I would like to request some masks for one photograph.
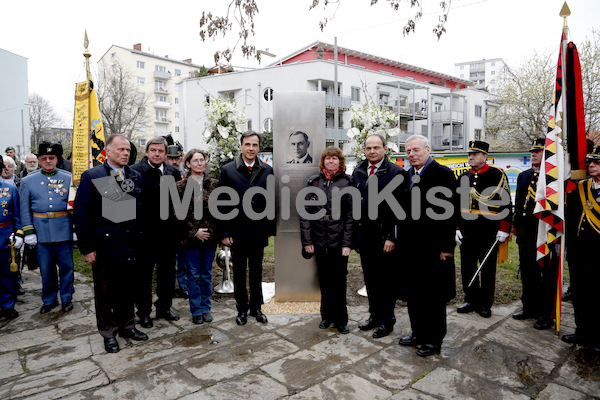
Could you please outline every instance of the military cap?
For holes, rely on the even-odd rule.
[[[545,146],[545,138],[538,138],[533,141],[532,146],[529,151],[531,152],[534,151],[540,150],[544,150]]]
[[[62,149],[58,143],[43,142],[39,144],[38,149],[36,156],[51,155],[56,155],[58,158],[62,153]]]
[[[488,154],[489,148],[489,144],[483,141],[475,140],[469,142],[469,147],[467,152],[469,153],[473,153],[480,152],[486,154]]]
[[[172,158],[176,158],[181,157],[182,153],[177,145],[169,145],[167,149],[167,157]]]
[[[586,161],[600,161],[600,145],[596,146],[595,146],[591,152],[587,154],[586,159]]]
[[[11,146],[10,146],[6,148],[5,151],[6,152],[10,151],[11,150],[15,151],[15,148]]]

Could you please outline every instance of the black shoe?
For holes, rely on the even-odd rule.
[[[412,335],[408,335],[410,336],[405,336],[400,339],[398,344],[404,346],[411,346],[423,344],[423,343],[414,336]]]
[[[12,320],[18,317],[19,315],[17,311],[13,308],[10,308],[2,310],[1,316],[5,317],[8,320]]]
[[[569,287],[565,293],[564,293],[562,297],[562,301],[571,301],[572,299],[572,293]]]
[[[533,314],[529,313],[524,310],[522,310],[513,314],[512,313],[512,318],[518,320],[522,320],[535,318],[535,316]]]
[[[490,318],[492,314],[491,309],[489,308],[481,308],[478,312],[479,315],[484,318]]]
[[[540,317],[537,321],[533,326],[535,329],[540,330],[544,330],[552,328],[554,325],[553,320],[544,317]]]
[[[152,328],[153,326],[153,322],[150,316],[148,315],[143,315],[145,316],[140,316],[140,318],[139,325],[144,328]]]
[[[167,311],[157,311],[156,314],[156,319],[164,319],[168,321],[176,321],[180,319],[179,315],[178,315],[174,313],[169,309],[165,310]]]
[[[360,330],[364,331],[373,329],[377,327],[378,326],[376,322],[370,317],[366,320],[366,321],[359,325],[359,330]]]
[[[209,323],[213,321],[213,318],[210,312],[206,312],[202,314],[202,317],[204,321]]]
[[[192,320],[194,324],[203,324],[204,320],[202,315],[195,315],[197,316],[192,316]]]
[[[336,329],[337,329],[339,333],[344,334],[348,334],[350,331],[347,325],[343,324],[338,324],[340,325],[336,325]]]
[[[474,311],[475,310],[471,303],[467,302],[457,307],[457,312],[460,313],[469,313]]]
[[[424,357],[430,356],[435,354],[439,354],[441,350],[441,346],[439,345],[428,344],[424,344],[417,350],[416,354],[419,356]]]
[[[57,307],[59,304],[57,301],[49,305],[43,305],[40,310],[40,314],[45,314],[49,312],[53,309]]]
[[[236,318],[236,324],[242,326],[240,325],[245,325],[247,322],[247,313],[245,312],[238,312],[238,314]]]
[[[188,299],[189,297],[189,295],[187,291],[183,289],[179,288],[175,290],[175,297],[179,298]]]
[[[252,312],[250,312],[250,315],[256,318],[256,321],[263,324],[268,322],[266,315],[261,312],[261,310],[256,310]]]
[[[320,323],[319,326],[320,329],[326,329],[330,327],[332,323],[332,321],[323,319]]]
[[[148,340],[148,336],[144,333],[140,331],[135,328],[131,328],[133,329],[128,329],[120,331],[119,335],[124,338],[127,338],[138,341],[144,341]]]
[[[393,331],[393,327],[388,327],[384,325],[380,325],[373,334],[372,337],[378,339],[376,338],[381,338],[387,336]]]
[[[575,344],[582,345],[586,344],[582,337],[576,334],[571,334],[567,335],[563,335],[561,339],[563,342],[571,344]]]
[[[104,343],[105,349],[107,353],[116,353],[120,351],[120,349],[117,341],[115,337],[112,337],[108,338],[104,338]]]
[[[72,302],[66,302],[62,304],[62,311],[64,312],[68,312],[72,310],[73,310],[73,306]]]

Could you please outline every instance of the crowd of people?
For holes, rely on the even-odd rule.
[[[160,136],[147,141],[144,158],[133,164],[131,144],[125,136],[112,134],[105,142],[106,161],[82,173],[72,209],[68,201],[71,184],[70,163],[63,159],[59,143],[41,143],[36,153],[25,156],[25,163],[14,162],[14,149],[8,147],[2,161],[0,236],[0,315],[10,320],[18,317],[14,299],[22,292],[19,270],[13,271],[11,249],[39,268],[42,278],[42,315],[59,306],[64,313],[73,310],[73,247],[76,242],[85,260],[92,264],[97,325],[108,353],[120,351],[116,336],[145,341],[149,336],[136,328],[136,323],[147,329],[153,328],[152,307],[156,318],[174,321],[180,318],[172,308],[173,296],[188,297],[193,324],[211,323],[212,267],[218,245],[231,248],[237,325],[246,325],[249,315],[262,324],[269,322],[263,311],[262,276],[264,249],[275,232],[275,220],[267,210],[268,201],[259,191],[267,188],[274,169],[259,158],[261,135],[250,130],[241,135],[239,156],[217,171],[208,171],[209,152],[193,148],[184,155],[181,147]],[[458,313],[476,312],[485,319],[492,315],[497,260],[505,255],[512,226],[517,239],[523,288],[523,309],[512,316],[517,320],[535,319],[534,329],[548,329],[554,326],[554,294],[556,290],[557,250],[553,248],[542,266],[536,260],[537,218],[533,215],[537,179],[543,151],[543,138],[534,142],[531,151],[532,168],[519,174],[514,208],[505,172],[488,163],[489,143],[477,140],[469,142],[468,157],[470,168],[456,179],[453,171],[434,160],[428,138],[413,134],[405,142],[407,169],[388,160],[386,137],[375,133],[365,139],[364,158],[348,176],[342,149],[327,146],[318,159],[319,172],[307,181],[306,214],[300,214],[300,238],[304,257],[315,257],[321,294],[321,330],[332,327],[342,334],[349,333],[346,296],[349,253],[354,249],[359,253],[368,297],[368,318],[357,327],[378,339],[392,334],[396,322],[395,309],[397,298],[406,301],[412,333],[397,342],[403,346],[418,346],[417,355],[425,357],[439,353],[446,333],[446,303],[456,296],[454,251],[460,245],[461,279],[466,301],[456,309]],[[600,325],[595,315],[600,299],[591,286],[600,276],[591,252],[584,250],[600,243],[600,147],[590,148],[587,158],[589,178],[581,181],[568,198],[568,256],[577,331],[562,338],[565,342],[586,345],[600,353]],[[300,160],[305,159],[309,141],[302,132],[292,133],[294,150],[303,149]],[[212,193],[218,189],[241,201],[220,201],[216,210],[209,205]],[[153,304],[153,276],[156,276],[156,300]],[[249,202],[243,196],[249,191],[253,192]]]

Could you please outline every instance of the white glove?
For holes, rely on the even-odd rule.
[[[497,240],[501,243],[503,242],[509,237],[509,233],[508,232],[498,231],[496,237]]]
[[[460,230],[457,229],[455,235],[455,240],[458,245],[462,245],[462,242],[463,236]]]
[[[29,234],[25,236],[24,241],[27,244],[31,246],[33,246],[37,245],[37,236],[34,234]]]
[[[15,236],[15,240],[14,247],[16,249],[20,249],[23,244],[23,238],[19,236]]]
[[[73,232],[72,237],[73,242],[76,242],[78,239],[76,233],[77,232]]]

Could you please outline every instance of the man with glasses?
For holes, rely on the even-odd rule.
[[[600,271],[596,249],[600,248],[600,146],[596,146],[586,157],[586,161],[590,178],[580,181],[577,186],[577,190],[568,193],[566,214],[567,222],[567,257],[569,265],[576,329],[574,334],[564,335],[561,340],[568,343],[590,346],[596,353],[600,354],[600,320],[597,315],[600,307],[600,293],[597,286],[600,281]]]

